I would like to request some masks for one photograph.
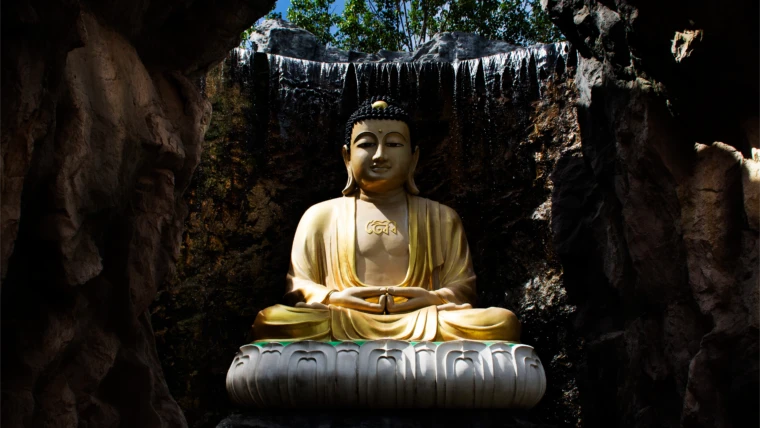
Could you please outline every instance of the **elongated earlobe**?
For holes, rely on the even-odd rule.
[[[419,190],[416,185],[414,181],[414,175],[418,161],[419,157],[419,145],[415,150],[413,157],[412,162],[410,166],[408,176],[405,185],[407,192],[413,195],[419,195]]]
[[[343,196],[348,196],[355,192],[357,189],[356,182],[351,169],[349,167],[347,170],[348,175],[348,179],[345,187],[342,191]]]
[[[342,191],[342,195],[346,196],[353,194],[357,189],[357,184],[350,165],[350,155],[346,146],[343,146],[342,153],[348,176],[347,182],[345,187]]]

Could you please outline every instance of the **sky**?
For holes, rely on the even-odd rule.
[[[290,0],[277,0],[275,7],[274,12],[280,12],[284,19],[286,16],[287,10],[290,3]]]
[[[288,8],[290,4],[290,0],[277,0],[275,7],[274,12],[280,12],[285,19],[286,17]],[[335,0],[332,6],[333,8],[332,13],[341,14],[344,8],[345,0]]]

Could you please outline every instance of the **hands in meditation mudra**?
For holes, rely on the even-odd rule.
[[[341,197],[320,203],[309,208],[300,221],[294,239],[287,282],[286,305],[275,305],[260,312],[254,323],[253,332],[255,341],[352,340],[394,339],[409,341],[446,341],[462,339],[488,341],[519,341],[520,325],[512,311],[496,307],[477,309],[472,307],[475,297],[475,280],[469,248],[460,218],[452,208],[421,197],[413,179],[420,149],[414,146],[408,115],[387,98],[371,100],[356,111],[348,120],[343,155],[348,174],[348,182]]]

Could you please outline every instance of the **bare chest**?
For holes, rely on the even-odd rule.
[[[378,207],[363,201],[357,201],[356,222],[356,254],[358,264],[369,264],[380,269],[389,268],[391,264],[395,268],[403,266],[402,272],[406,272],[409,254],[408,219],[406,203],[391,207]]]

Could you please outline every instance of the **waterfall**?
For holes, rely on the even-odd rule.
[[[294,86],[305,85],[311,88],[332,92],[336,89],[336,85],[345,86],[350,66],[354,68],[354,81],[349,86],[356,86],[357,103],[372,95],[384,94],[410,102],[421,102],[420,98],[410,99],[411,95],[420,95],[422,82],[443,82],[446,71],[454,75],[453,86],[440,89],[450,91],[455,99],[460,96],[473,96],[473,92],[482,89],[487,97],[507,91],[516,91],[522,84],[536,93],[521,93],[525,97],[536,98],[541,96],[541,82],[553,75],[562,74],[568,61],[570,49],[566,42],[552,44],[541,44],[479,58],[450,62],[418,62],[414,61],[349,63],[345,62],[327,63],[267,54],[271,76],[275,77],[272,89],[283,97],[288,97],[287,90]],[[236,49],[236,54],[241,64],[250,61],[252,55],[244,49]],[[483,72],[485,88],[477,88],[478,72]],[[461,93],[462,84],[469,89],[468,93]],[[461,82],[460,77],[468,80]]]
[[[567,67],[575,67],[576,55],[566,42],[523,47],[501,44],[504,51],[476,58],[437,62],[434,48],[414,60],[412,55],[399,55],[378,60],[369,60],[363,57],[354,62],[323,62],[239,49],[233,51],[223,67],[227,82],[237,81],[250,100],[250,128],[248,146],[262,159],[274,156],[279,158],[268,160],[273,168],[308,165],[307,156],[319,156],[340,173],[340,158],[336,155],[345,139],[345,123],[349,115],[365,100],[374,95],[387,95],[405,104],[414,121],[412,138],[427,154],[419,168],[431,168],[417,183],[429,189],[445,191],[447,197],[464,198],[466,192],[486,192],[493,186],[507,187],[525,185],[533,160],[525,158],[511,159],[534,129],[531,120],[535,102],[542,99],[546,87],[553,80],[567,78]],[[445,171],[427,165],[428,160],[447,165]],[[465,187],[450,183],[462,183],[471,179],[478,185]]]
[[[391,62],[321,62],[287,57],[274,54],[266,54],[269,78],[269,96],[256,99],[268,99],[276,111],[280,123],[289,122],[283,115],[303,115],[312,103],[303,104],[305,98],[323,101],[321,112],[344,118],[364,100],[374,95],[385,94],[407,103],[413,111],[428,109],[435,104],[445,104],[448,109],[443,115],[452,116],[450,126],[453,134],[459,133],[460,112],[464,105],[482,97],[481,108],[488,124],[492,123],[491,116],[495,105],[508,100],[513,103],[525,104],[542,96],[542,83],[550,77],[563,74],[568,60],[570,49],[567,43],[537,45],[479,58],[450,62],[395,61]],[[259,56],[239,48],[235,53],[238,63],[244,66]],[[287,128],[280,133],[288,134]]]

